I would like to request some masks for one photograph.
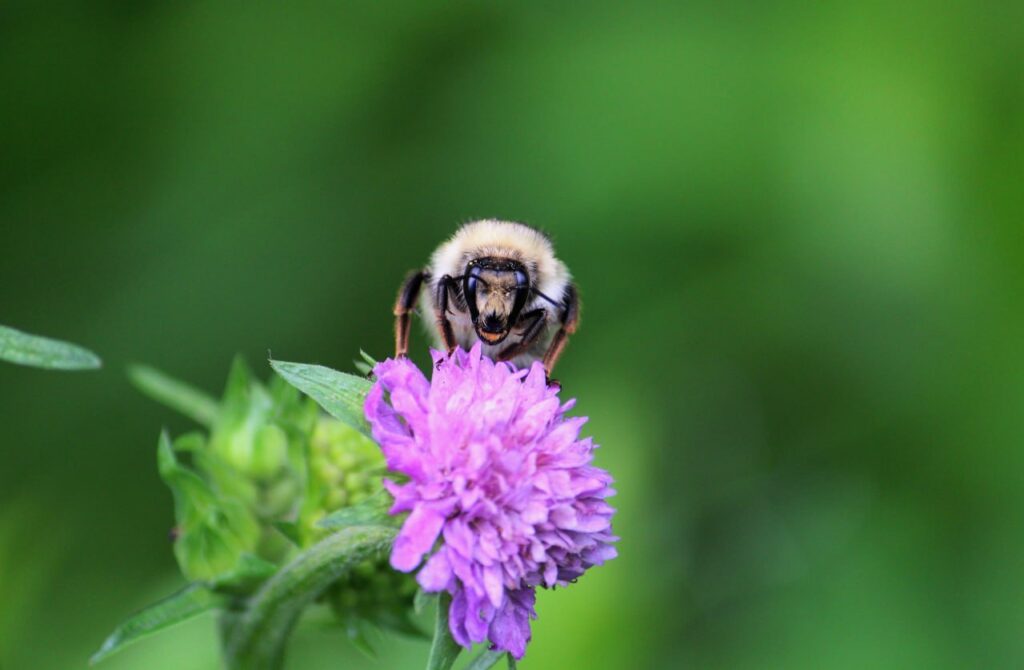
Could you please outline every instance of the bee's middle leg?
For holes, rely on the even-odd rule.
[[[394,308],[395,322],[395,358],[407,356],[408,348],[411,314],[419,295],[422,284],[428,274],[423,271],[418,270],[410,273],[403,282],[398,294]]]

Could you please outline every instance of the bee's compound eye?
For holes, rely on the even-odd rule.
[[[465,301],[470,313],[471,318],[474,324],[478,318],[477,301],[477,297],[478,275],[481,269],[475,266],[471,266],[469,272],[464,276],[463,290]]]

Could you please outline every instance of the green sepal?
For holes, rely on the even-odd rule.
[[[223,397],[223,403],[226,409],[235,409],[244,411],[249,403],[250,391],[252,387],[252,373],[243,356],[237,354],[232,361]]]
[[[215,504],[216,498],[208,485],[199,475],[185,467],[177,459],[169,436],[166,431],[161,431],[158,446],[158,471],[163,481],[171,488],[175,498],[176,518],[180,521],[188,515],[192,506],[206,506]]]
[[[369,437],[371,432],[364,415],[363,406],[367,395],[372,386],[371,382],[365,378],[337,371],[323,366],[271,360],[270,366],[288,382],[313,399],[331,415]]]
[[[273,522],[273,527],[292,543],[297,547],[301,547],[303,543],[301,525],[294,521],[288,521],[282,520]]]
[[[355,368],[366,376],[369,376],[372,372],[373,368],[377,365],[378,361],[368,354],[364,350],[360,349],[360,356],[362,360],[355,360],[353,361]]]
[[[498,663],[507,654],[503,651],[486,649],[473,659],[471,663],[464,668],[464,670],[488,670]]]
[[[206,436],[202,433],[197,431],[184,434],[173,439],[173,447],[176,453],[198,453],[204,451],[206,444]]]
[[[375,613],[371,620],[375,624],[382,628],[414,638],[426,640],[430,639],[430,635],[419,627],[410,617],[407,605],[401,609],[397,608],[388,609]]]
[[[228,597],[214,592],[207,586],[201,583],[193,583],[174,594],[138,612],[118,626],[91,658],[90,663],[95,664],[133,642],[171,626],[185,621],[205,612],[226,605]]]
[[[417,615],[422,614],[428,607],[432,606],[434,602],[438,597],[438,593],[426,592],[421,588],[416,591],[413,603],[414,611]]]
[[[212,426],[219,416],[220,406],[217,400],[202,391],[171,377],[159,370],[145,365],[131,365],[128,369],[128,376],[133,385],[146,396],[188,417],[206,427]]]
[[[0,326],[0,360],[20,365],[53,370],[87,370],[101,367],[101,360],[91,351],[70,343],[45,337],[28,334],[6,326]]]

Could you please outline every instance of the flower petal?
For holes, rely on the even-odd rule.
[[[408,572],[414,569],[419,563],[425,553],[430,550],[441,531],[444,521],[444,516],[428,507],[421,506],[414,509],[403,525],[394,545],[390,560],[392,567],[399,571]]]
[[[434,592],[448,589],[453,576],[451,566],[448,560],[446,550],[443,548],[431,556],[417,576],[417,581],[426,592]]]

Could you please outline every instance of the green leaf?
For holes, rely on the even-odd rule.
[[[298,547],[302,547],[302,532],[301,527],[296,521],[279,520],[272,523],[273,527],[288,539],[293,544]]]
[[[235,624],[225,645],[225,661],[228,668],[250,670],[274,670],[281,667],[287,638],[302,612],[332,583],[365,560],[382,554],[390,545],[396,533],[392,528],[363,526],[343,530],[329,536],[300,554],[268,580],[251,600],[245,612]]]
[[[427,592],[421,588],[416,591],[413,604],[414,612],[418,615],[423,613],[437,598],[439,594]]]
[[[463,670],[488,670],[498,663],[506,653],[498,650],[484,650],[468,665]]]
[[[139,639],[218,607],[223,606],[227,601],[226,597],[212,592],[205,584],[193,583],[176,593],[139,612],[117,627],[91,659],[89,663],[94,664]]]
[[[0,360],[16,364],[46,369],[71,370],[95,369],[101,367],[101,360],[93,353],[81,347],[65,342],[40,336],[31,335],[6,326],[0,326]]]
[[[448,613],[452,600],[451,595],[446,592],[442,592],[437,600],[437,610],[434,635],[427,666],[427,670],[450,670],[462,649],[452,636],[448,622]]]
[[[336,530],[348,527],[369,525],[382,526],[398,526],[400,518],[389,515],[388,511],[393,503],[393,498],[384,490],[377,492],[358,504],[342,508],[326,516],[317,523],[319,527],[332,530]]]
[[[312,398],[334,417],[359,431],[365,435],[371,437],[369,426],[364,416],[363,405],[367,394],[373,385],[369,380],[353,375],[336,371],[323,366],[271,360],[271,367],[287,381]]]
[[[419,639],[425,640],[430,639],[429,635],[425,632],[411,619],[406,602],[397,602],[391,607],[377,610],[370,617],[370,622],[383,629]]]
[[[135,387],[145,395],[158,402],[177,411],[204,426],[211,427],[220,413],[220,405],[213,397],[183,382],[177,380],[154,368],[143,365],[131,365],[128,370],[128,376]]]
[[[354,647],[367,657],[370,661],[377,661],[379,657],[377,652],[370,640],[366,631],[366,626],[360,626],[356,621],[351,622],[346,631],[350,641]]]

